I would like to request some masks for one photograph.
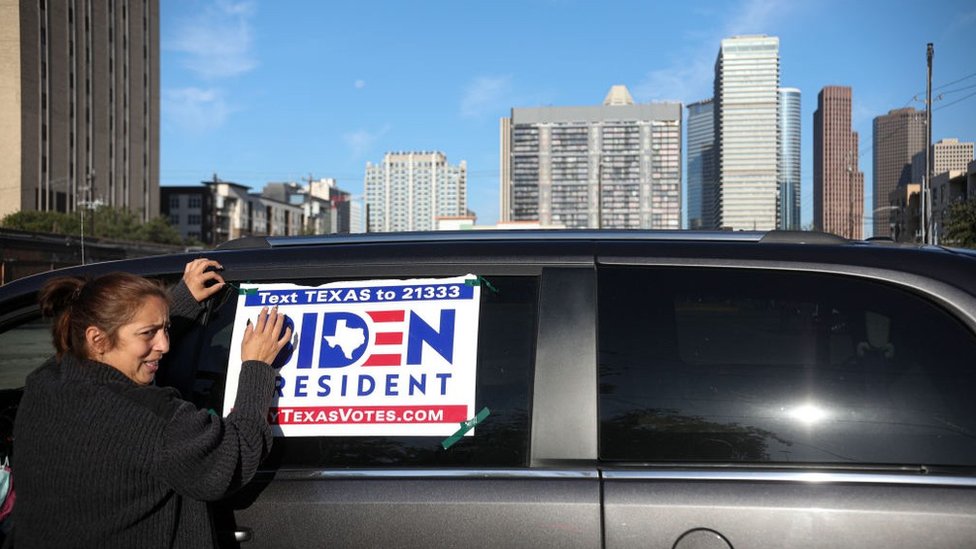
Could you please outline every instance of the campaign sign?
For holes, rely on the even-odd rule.
[[[234,406],[241,364],[241,341],[248,321],[255,322],[262,308],[276,306],[294,332],[291,341],[274,362],[277,373],[274,403],[268,417],[276,436],[449,436],[458,430],[460,423],[474,416],[480,293],[477,276],[468,275],[455,278],[337,282],[314,287],[285,284],[242,285],[234,322],[223,411],[225,417]]]

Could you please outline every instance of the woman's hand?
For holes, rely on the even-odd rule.
[[[286,315],[278,313],[277,307],[270,309],[263,307],[255,323],[249,321],[243,336],[241,355],[242,361],[255,360],[271,364],[280,352],[291,339],[292,331],[289,326],[282,335],[282,329]]]
[[[219,272],[223,267],[216,261],[203,258],[199,258],[189,262],[185,267],[183,276],[183,280],[192,295],[197,302],[202,302],[216,293],[224,287],[225,282]]]

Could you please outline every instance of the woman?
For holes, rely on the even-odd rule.
[[[54,317],[53,332],[56,355],[28,377],[15,425],[14,475],[18,497],[13,516],[13,543],[19,547],[205,547],[215,545],[206,503],[227,495],[250,480],[273,441],[266,417],[273,393],[275,373],[269,365],[291,337],[290,329],[282,334],[284,315],[265,308],[244,333],[241,355],[243,361],[235,409],[223,419],[182,400],[176,390],[152,385],[161,357],[169,350],[169,320],[193,319],[203,310],[200,303],[220,290],[224,283],[216,261],[200,259],[187,263],[183,278],[170,295],[154,282],[128,273],[107,274],[87,282],[78,278],[55,278],[43,286],[38,299],[44,314]]]

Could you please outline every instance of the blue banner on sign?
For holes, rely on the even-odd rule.
[[[474,287],[464,284],[431,284],[429,285],[408,285],[400,286],[332,288],[325,289],[261,290],[246,295],[245,302],[246,307],[331,304],[356,303],[408,302],[473,299]]]

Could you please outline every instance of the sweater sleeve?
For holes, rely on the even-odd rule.
[[[205,308],[204,304],[197,302],[190,291],[185,282],[181,279],[178,283],[169,289],[170,305],[170,317],[171,325],[170,329],[171,337],[178,337],[187,332],[194,325],[196,320]]]
[[[186,402],[180,402],[161,434],[160,448],[154,455],[153,469],[158,477],[178,493],[197,500],[214,501],[234,492],[252,479],[260,463],[270,450],[273,439],[272,431],[267,421],[267,412],[272,402],[275,371],[265,363],[257,361],[247,361],[242,365],[235,407],[226,418],[221,418]]]

